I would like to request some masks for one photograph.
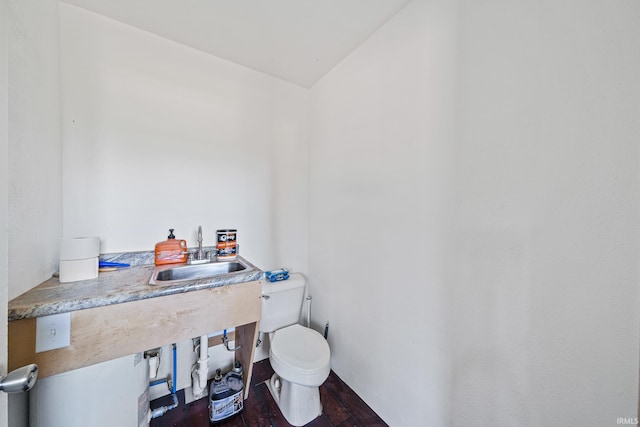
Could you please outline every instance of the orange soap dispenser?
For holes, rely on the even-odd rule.
[[[155,245],[155,265],[159,265],[179,263],[183,263],[187,261],[187,247],[186,240],[177,240],[173,233],[175,229],[169,229],[170,233],[167,240],[160,242]]]

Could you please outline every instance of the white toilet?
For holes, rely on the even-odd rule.
[[[321,414],[322,410],[319,394],[319,387],[328,377],[330,370],[330,350],[327,342],[321,334],[312,329],[304,327],[298,324],[305,291],[305,280],[303,275],[291,274],[288,280],[271,283],[265,282],[262,287],[262,319],[260,323],[260,331],[269,335],[271,345],[269,355],[270,362],[275,372],[268,384],[269,389],[286,420],[294,426],[301,426],[311,421]]]

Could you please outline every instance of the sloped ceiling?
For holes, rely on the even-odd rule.
[[[231,61],[305,87],[309,88],[411,0],[107,0],[64,0],[69,3]]]

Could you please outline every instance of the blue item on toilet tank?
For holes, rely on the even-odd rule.
[[[289,271],[286,269],[282,268],[282,269],[271,271],[266,271],[265,273],[265,277],[268,281],[272,282],[286,280],[289,278]]]

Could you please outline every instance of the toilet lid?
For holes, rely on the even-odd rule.
[[[326,370],[330,360],[330,352],[328,344],[322,335],[312,329],[296,324],[276,331],[270,350],[272,357],[276,357],[280,363],[284,363],[293,367],[298,371],[303,371],[307,375]]]

